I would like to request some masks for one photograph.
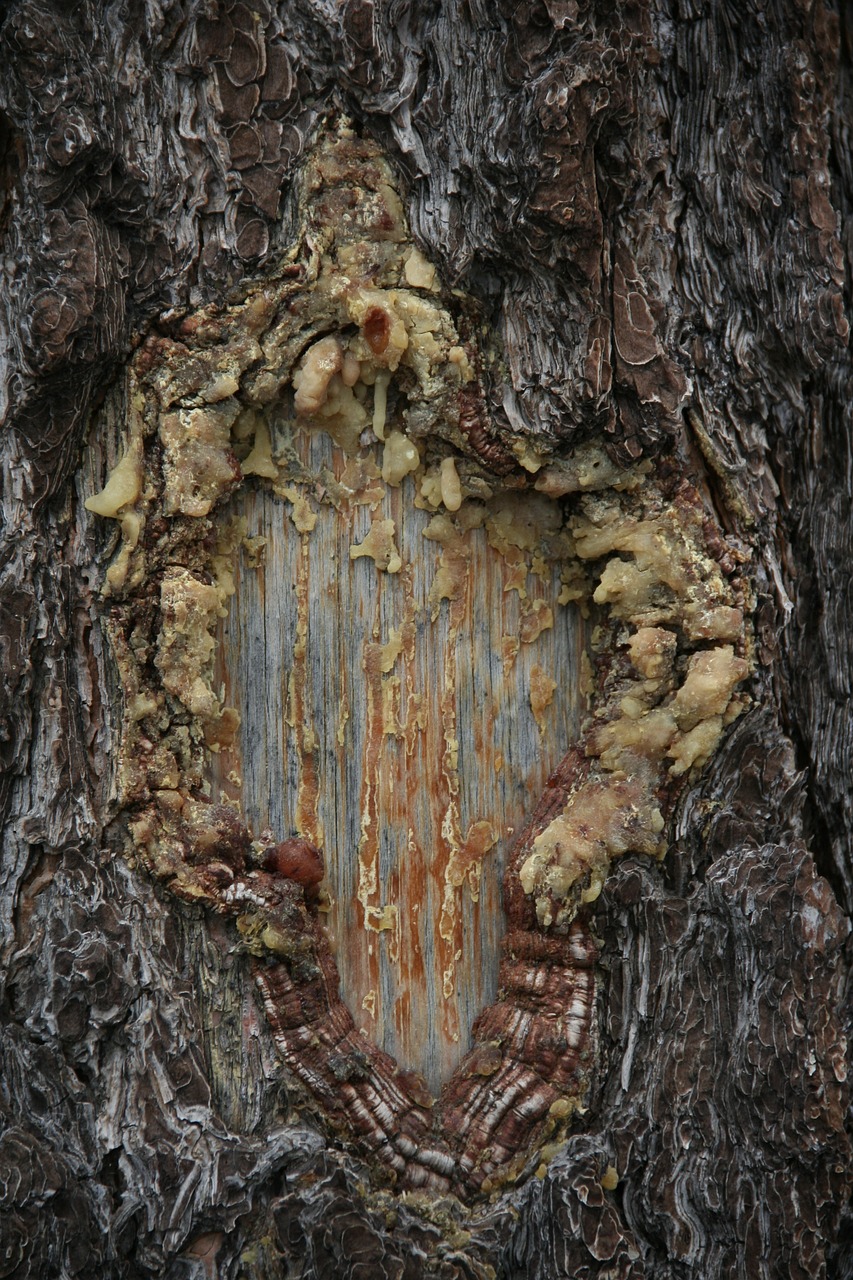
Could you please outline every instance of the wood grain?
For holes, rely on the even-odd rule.
[[[507,846],[549,774],[576,737],[585,702],[579,673],[585,626],[576,607],[556,603],[561,587],[558,564],[537,575],[526,571],[523,554],[515,566],[490,545],[484,529],[471,530],[458,557],[455,599],[430,602],[443,547],[423,535],[434,513],[415,508],[416,485],[408,477],[398,489],[371,482],[374,501],[336,507],[311,497],[319,483],[301,488],[318,520],[310,534],[294,528],[292,503],[263,486],[243,491],[228,513],[246,515],[249,536],[267,539],[256,569],[244,551],[220,641],[227,700],[241,711],[240,752],[221,755],[216,783],[241,803],[250,826],[306,836],[324,850],[331,898],[327,919],[346,1001],[360,1027],[404,1066],[422,1072],[436,1093],[469,1046],[470,1027],[479,1010],[494,1000],[503,920],[500,889]],[[351,561],[349,552],[380,519],[393,519],[403,566],[399,573],[381,572],[369,556]],[[310,476],[329,470],[340,480],[348,459],[324,433],[297,434],[299,460]],[[551,676],[558,688],[537,722],[529,700],[534,667]],[[227,778],[233,770],[243,779],[241,789]]]

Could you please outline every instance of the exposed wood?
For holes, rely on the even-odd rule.
[[[559,604],[559,564],[528,573],[531,552],[503,544],[514,565],[491,546],[484,527],[460,539],[451,600],[430,599],[444,548],[424,535],[435,513],[415,507],[415,481],[393,490],[365,476],[366,499],[340,510],[310,498],[307,484],[290,490],[309,502],[318,522],[304,535],[293,525],[294,505],[261,487],[234,503],[248,518],[248,536],[266,539],[254,569],[244,555],[220,643],[229,678],[224,699],[241,713],[241,749],[218,757],[220,790],[241,803],[253,829],[305,835],[324,851],[332,899],[327,919],[345,997],[358,1024],[405,1067],[422,1073],[436,1093],[465,1051],[474,1017],[495,996],[500,938],[504,930],[500,891],[507,845],[548,776],[577,736],[585,698],[581,673],[582,617],[575,604]],[[380,570],[369,556],[353,561],[349,555],[379,519],[393,519],[403,568],[393,575]],[[329,466],[340,481],[348,458],[326,436],[304,436],[299,459],[310,476]],[[545,683],[538,723],[531,705],[531,680]],[[294,647],[304,632],[305,653],[295,658]],[[377,473],[376,450],[363,451]]]
[[[851,787],[850,449],[851,43],[843,12],[821,3],[721,4],[340,5],[63,5],[12,3],[0,27],[4,363],[3,367],[0,801],[5,815],[0,863],[0,1247],[2,1275],[91,1275],[604,1277],[851,1275],[845,1031],[850,1031]],[[105,628],[104,575],[122,545],[84,505],[121,458],[132,416],[124,382],[134,349],[151,333],[173,340],[206,303],[243,306],[253,281],[271,278],[300,237],[300,174],[342,111],[389,158],[414,242],[440,273],[443,307],[480,361],[474,397],[449,400],[451,425],[424,428],[437,456],[474,456],[506,480],[524,448],[560,467],[589,439],[620,469],[650,465],[648,510],[658,519],[683,471],[701,492],[710,519],[692,549],[730,582],[749,581],[741,649],[755,627],[751,704],[696,772],[661,796],[666,859],[628,853],[562,937],[561,961],[540,960],[551,977],[594,975],[598,1036],[583,1062],[586,1114],[567,1117],[556,1151],[519,1138],[519,1179],[484,1197],[482,1178],[452,1183],[459,1196],[405,1199],[344,1126],[336,1131],[295,1070],[285,1072],[233,915],[184,903],[121,842],[119,753],[128,740],[121,687]],[[525,840],[509,864],[528,975],[553,899]],[[316,534],[269,543],[267,570],[241,568],[233,622],[258,615],[248,599],[280,557],[310,555]],[[629,652],[613,618],[599,638],[598,689],[611,709]],[[249,727],[258,668],[223,644],[220,660]],[[302,886],[252,867],[238,873],[309,922]],[[244,766],[252,821],[301,826]],[[454,1083],[439,1115],[466,1118],[491,1076]],[[235,498],[257,520],[282,519],[282,500],[259,490]],[[580,790],[608,747],[591,735],[570,775]],[[496,922],[487,854],[479,920],[484,951]],[[460,997],[460,1025],[489,994],[494,968]],[[415,1057],[420,1034],[412,1023],[385,1042]],[[673,707],[694,657],[681,632]],[[309,341],[340,327],[314,312]],[[294,1043],[270,1000],[279,1047]],[[469,1148],[452,1133],[435,1158]],[[401,524],[405,491],[384,498]],[[273,987],[287,970],[256,961]],[[172,447],[151,423],[146,448]],[[568,498],[570,518],[589,520],[589,508]],[[378,1049],[360,1087],[380,1078]],[[376,571],[360,559],[346,581]]]

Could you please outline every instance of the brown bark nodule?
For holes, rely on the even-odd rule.
[[[0,573],[0,1276],[523,1277],[851,1276],[851,1161],[845,1031],[849,1031],[851,867],[851,442],[851,31],[835,5],[541,0],[509,5],[154,3],[141,6],[27,0],[7,6],[0,27],[0,234],[3,238],[2,541]],[[303,233],[302,181],[312,153],[345,117],[354,136],[390,163],[413,241],[437,271],[475,375],[447,411],[447,438],[467,484],[481,469],[509,487],[529,482],[520,455],[548,460],[547,492],[565,495],[566,459],[594,442],[616,476],[643,467],[665,494],[683,493],[685,471],[706,508],[702,555],[738,585],[750,624],[749,702],[707,761],[661,798],[666,858],[625,852],[575,931],[544,941],[533,895],[509,880],[504,1000],[534,980],[572,1000],[571,946],[585,994],[595,986],[595,1041],[583,1100],[549,1148],[519,1149],[511,1173],[404,1194],[380,1159],[280,1059],[283,1006],[334,984],[322,943],[304,971],[248,957],[222,893],[237,876],[312,931],[322,852],[284,830],[266,844],[253,871],[248,836],[236,827],[179,898],[164,873],[123,855],[112,788],[125,699],[111,645],[124,637],[146,679],[157,664],[144,647],[160,604],[140,586],[128,615],[101,593],[116,534],[80,513],[109,471],[123,427],[112,390],[128,365],[154,371],[167,343],[204,347],[203,308],[241,308],[257,279],[299,280],[286,258]],[[350,1056],[340,1082],[367,1095],[380,1073],[409,1100],[423,1167],[443,1167],[425,1082],[372,1047],[357,1081]],[[453,1133],[465,1128],[467,1087],[497,1070],[503,1023],[488,1021],[445,1106]],[[616,630],[596,661],[601,686],[618,687],[630,638]],[[367,313],[365,337],[379,360],[395,335],[380,307]],[[158,512],[145,529],[150,549],[180,526]],[[186,521],[185,550],[203,542]],[[259,973],[272,1020],[255,992]]]

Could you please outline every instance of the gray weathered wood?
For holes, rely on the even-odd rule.
[[[328,920],[345,996],[358,1024],[406,1067],[423,1073],[436,1092],[468,1047],[469,1030],[478,1011],[494,999],[503,916],[500,891],[506,845],[536,794],[577,735],[584,699],[579,661],[583,634],[581,615],[575,605],[558,605],[559,565],[547,578],[517,573],[489,544],[485,528],[469,533],[454,601],[430,602],[442,548],[423,536],[434,513],[415,508],[415,482],[408,480],[378,501],[338,512],[329,504],[310,502],[318,521],[311,533],[299,534],[291,518],[292,504],[263,486],[237,498],[229,511],[247,516],[248,536],[266,539],[257,568],[243,556],[222,637],[227,700],[241,711],[241,751],[219,756],[219,787],[240,803],[254,829],[306,836],[324,850],[332,897]],[[363,541],[374,519],[394,519],[403,568],[397,575],[379,571],[370,556],[351,561],[349,548]],[[344,467],[347,457],[316,433],[299,453],[309,474]],[[536,722],[530,701],[530,672],[535,665],[558,679],[560,692]],[[306,629],[304,658],[293,654],[302,627]],[[378,650],[389,645],[386,671],[377,668]],[[394,631],[405,650],[394,659]],[[233,770],[243,786],[228,781]]]

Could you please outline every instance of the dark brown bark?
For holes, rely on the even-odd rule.
[[[850,1150],[844,1032],[849,1029],[851,866],[851,476],[851,38],[842,18],[821,3],[534,3],[518,5],[243,4],[55,5],[13,3],[0,29],[6,362],[0,586],[0,792],[5,824],[0,856],[0,1275],[518,1277],[850,1276]],[[512,469],[511,439],[560,458],[585,439],[602,439],[616,464],[681,457],[737,550],[751,588],[756,647],[750,707],[674,805],[665,862],[628,854],[612,871],[589,924],[598,942],[599,1042],[589,1105],[549,1164],[488,1199],[399,1199],[348,1137],[332,1135],[285,1076],[230,920],[181,903],[142,867],[132,870],[105,835],[120,696],[100,621],[109,536],[79,521],[82,500],[100,486],[116,422],[91,414],[145,335],[169,332],[206,302],[235,301],[298,237],[297,175],[316,138],[342,110],[388,156],[403,191],[413,236],[447,282],[478,302],[498,354],[478,381],[488,401],[461,407],[460,428],[495,473]]]

